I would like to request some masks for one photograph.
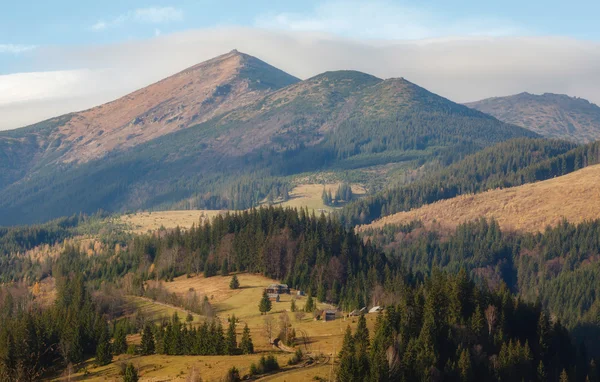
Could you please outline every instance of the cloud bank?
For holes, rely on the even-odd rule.
[[[402,77],[456,102],[467,102],[489,97],[513,94],[525,91],[532,93],[552,92],[580,96],[600,105],[600,43],[553,37],[470,37],[416,40],[367,40],[355,38],[341,38],[326,32],[277,31],[270,29],[228,27],[198,30],[159,36],[152,39],[90,48],[57,48],[34,51],[35,59],[47,65],[74,69],[60,72],[25,73],[0,77],[0,129],[13,128],[54,116],[96,105],[118,97],[234,48],[257,57],[300,78],[307,78],[327,70],[351,69],[363,71],[383,78]]]

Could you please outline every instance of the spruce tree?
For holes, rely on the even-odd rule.
[[[354,339],[351,331],[350,326],[347,326],[341,350],[339,356],[339,366],[337,374],[337,381],[343,382],[355,380],[354,358],[355,354]]]
[[[459,359],[458,364],[459,371],[460,373],[460,377],[463,382],[467,382],[472,380],[472,372],[471,359],[469,354],[468,349],[462,349]]]
[[[560,375],[560,377],[559,381],[562,382],[569,382],[569,377],[565,369],[563,369]]]
[[[149,355],[154,354],[155,350],[155,342],[152,327],[150,323],[146,323],[143,330],[141,342],[141,355]]]
[[[114,335],[114,341],[112,346],[114,355],[119,355],[124,353],[127,351],[126,332],[124,325],[122,322],[117,323]]]
[[[232,315],[230,319],[225,341],[225,353],[228,355],[234,355],[237,347],[236,330],[236,320],[235,315]]]
[[[359,319],[354,337],[354,343],[356,349],[363,349],[366,351],[369,345],[369,331],[366,324],[366,318],[362,313]]]
[[[234,274],[231,280],[229,285],[230,289],[236,290],[234,289],[239,289],[240,285],[239,281],[237,277],[238,276]]]
[[[124,373],[123,381],[126,382],[137,382],[139,378],[138,376],[138,372],[133,363],[128,363],[125,368]]]
[[[312,313],[315,309],[314,300],[313,300],[311,292],[309,292],[304,308],[305,312]]]
[[[99,366],[103,366],[109,364],[112,360],[112,356],[110,346],[110,338],[108,330],[106,324],[102,324],[103,328],[101,330],[99,341],[97,346],[96,355],[96,364]]]
[[[252,340],[250,334],[250,328],[249,330],[247,323],[244,328],[241,341],[240,346],[241,349],[243,354],[253,354],[254,352],[254,348]]]
[[[262,314],[266,314],[271,310],[272,306],[272,304],[270,300],[266,291],[264,289],[263,294],[261,300],[259,304],[259,310]]]

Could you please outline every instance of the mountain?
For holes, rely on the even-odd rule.
[[[393,214],[360,227],[360,231],[383,228],[386,224],[406,224],[419,219],[427,226],[438,225],[443,228],[453,230],[460,224],[472,221],[482,217],[489,219],[494,218],[503,230],[508,231],[543,232],[547,226],[556,226],[563,218],[575,224],[600,218],[600,193],[597,188],[600,181],[600,165],[594,165],[563,176],[535,183],[504,189],[496,189],[478,194],[468,194],[426,205],[410,211]]]
[[[234,50],[228,53],[194,66],[114,101],[83,111],[48,120],[25,128],[0,133],[0,151],[3,173],[0,179],[0,186],[19,178],[28,170],[35,170],[48,163],[59,164],[74,162],[81,163],[101,158],[112,152],[126,149],[187,127],[207,121],[217,115],[254,102],[271,92],[300,80],[253,57]]]
[[[504,97],[496,97],[466,104],[467,106],[491,115],[505,122],[525,127],[545,137],[566,139],[581,143],[586,143],[600,139],[600,107],[584,99],[565,95],[547,93],[540,95],[521,93],[516,95]]]
[[[28,163],[25,167],[10,169],[4,187],[0,187],[0,224],[36,222],[79,212],[94,212],[99,209],[118,211],[172,207],[175,203],[180,208],[246,208],[255,205],[271,193],[282,193],[290,176],[317,171],[344,171],[394,163],[422,163],[433,160],[449,163],[492,144],[517,137],[536,137],[535,133],[500,121],[488,115],[438,96],[402,78],[383,80],[368,74],[352,71],[327,72],[299,82],[294,78],[252,57],[236,52],[232,52],[157,83],[153,91],[143,89],[118,101],[124,105],[121,120],[104,111],[116,107],[111,103],[95,108],[93,123],[83,123],[81,114],[72,114],[31,127],[6,133],[0,139],[0,155],[13,158],[6,163]],[[210,83],[179,80],[177,76],[196,79],[195,70],[204,73],[214,66],[223,71],[230,66],[235,67],[217,81],[211,76],[201,77]],[[15,147],[37,147],[38,151],[32,157]],[[147,105],[131,113],[135,105]],[[188,92],[205,96],[187,97]]]

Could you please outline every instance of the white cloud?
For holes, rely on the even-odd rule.
[[[33,45],[10,44],[9,44],[0,44],[0,54],[4,53],[13,54],[18,54],[28,52],[33,50],[37,48],[37,46]]]
[[[120,15],[108,21],[100,20],[90,27],[91,30],[100,31],[113,27],[117,27],[125,24],[129,22],[145,23],[150,24],[164,24],[172,22],[177,22],[183,20],[184,11],[173,7],[151,7],[149,8],[141,8],[130,11]]]
[[[421,39],[445,36],[507,36],[519,34],[524,31],[509,21],[484,16],[466,19],[450,19],[440,16],[434,10],[406,6],[384,0],[366,2],[362,1],[334,1],[318,4],[314,9],[307,13],[272,13],[259,16],[255,21],[255,25],[264,28],[303,31],[328,32],[348,37],[372,39]]]
[[[96,22],[91,28],[93,30],[98,31],[103,30],[107,28],[107,26],[106,22],[100,21]]]
[[[384,78],[401,76],[436,93],[458,102],[472,101],[488,97],[514,94],[525,91],[532,93],[552,92],[580,96],[600,105],[600,43],[553,37],[461,37],[412,41],[395,40],[381,41],[342,38],[323,32],[286,32],[248,28],[216,28],[165,35],[153,39],[89,48],[48,48],[37,53],[39,62],[54,67],[76,67],[89,69],[71,74],[52,75],[24,74],[20,77],[0,76],[0,129],[20,126],[74,110],[89,107],[113,99],[205,60],[234,49],[253,55],[277,67],[301,78],[306,78],[328,70],[351,69],[363,71]],[[15,118],[4,118],[10,109]],[[8,92],[5,81],[13,84]],[[74,94],[77,102],[72,100]]]
[[[183,20],[183,11],[172,7],[164,7],[160,8],[152,7],[150,8],[137,9],[133,12],[135,20],[142,22],[159,24],[162,23],[174,22]]]

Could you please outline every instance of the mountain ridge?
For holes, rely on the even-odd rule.
[[[44,131],[47,137],[38,156],[46,159],[6,172],[11,174],[0,187],[0,223],[39,221],[83,211],[92,213],[99,209],[115,211],[162,208],[183,200],[197,208],[248,208],[257,204],[272,192],[280,193],[289,177],[303,172],[361,170],[372,166],[390,164],[400,165],[438,160],[449,163],[486,146],[512,138],[538,136],[529,130],[501,122],[490,116],[455,103],[401,78],[383,80],[369,74],[349,70],[331,71],[300,81],[257,59],[238,52],[230,52],[184,71],[114,102],[94,109],[104,112],[119,104],[147,95],[151,101],[133,103],[144,106],[145,114],[127,110],[125,125],[102,120],[85,130],[85,136],[78,136],[74,127],[69,135],[60,127],[61,120],[46,121],[30,131]],[[166,97],[172,89],[182,89],[197,96],[192,104],[200,107],[209,100],[201,118],[192,118],[198,109]],[[213,65],[221,75],[217,80],[211,77],[208,83],[189,84],[187,76],[203,67],[209,73]],[[82,115],[72,114],[65,117],[65,126],[82,126]],[[13,146],[6,138],[0,141],[0,155],[12,154]],[[155,118],[162,120],[177,118],[159,130],[161,123],[152,124]],[[161,93],[163,81],[176,85]],[[102,123],[112,126],[105,132],[101,130]],[[227,62],[231,70],[223,71],[223,62]],[[160,113],[150,106],[158,104]],[[147,94],[154,88],[157,94]]]
[[[514,95],[503,97],[494,97],[464,104],[467,106],[491,115],[505,122],[525,127],[546,137],[566,139],[580,143],[586,143],[600,139],[600,107],[582,98],[569,96],[564,94],[544,93],[540,95],[523,92]]]

